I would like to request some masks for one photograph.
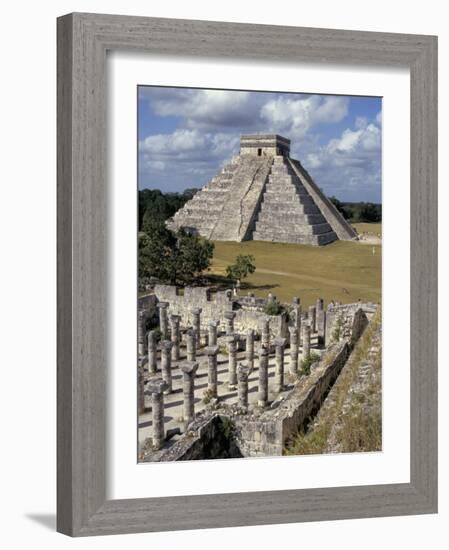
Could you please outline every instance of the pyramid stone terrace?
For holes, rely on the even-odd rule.
[[[282,136],[265,134],[261,135],[242,135],[240,141],[240,154],[235,157],[202,189],[175,214],[166,224],[172,229],[182,228],[211,240],[236,241],[252,240],[315,245],[325,245],[337,240],[352,240],[357,238],[356,233],[315,183],[299,161],[290,157],[290,140]]]

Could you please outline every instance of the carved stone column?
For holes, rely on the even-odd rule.
[[[304,324],[303,329],[303,339],[302,337],[303,350],[302,359],[308,359],[310,356],[310,345],[311,329],[309,325],[308,324]]]
[[[183,373],[183,397],[184,401],[183,406],[183,417],[185,428],[191,423],[194,417],[194,387],[195,375],[198,368],[198,362],[187,361],[182,363],[180,367]]]
[[[226,337],[227,344],[228,358],[229,381],[228,382],[229,387],[235,387],[237,383],[236,367],[237,363],[236,357],[237,355],[237,346],[238,336],[235,334],[231,334]]]
[[[149,382],[148,388],[148,392],[151,396],[152,408],[152,444],[154,450],[159,450],[163,446],[165,439],[164,410],[164,398],[163,393],[166,389],[166,383],[161,379],[154,379]]]
[[[138,368],[138,410],[139,414],[143,414],[145,411],[145,376],[143,368],[139,367]]]
[[[187,330],[186,335],[186,346],[187,360],[192,362],[196,360],[196,346],[195,331],[191,328]]]
[[[197,349],[201,348],[200,347],[201,331],[201,316],[202,308],[196,308],[192,310],[193,320],[193,328],[195,332],[195,344]]]
[[[225,321],[225,327],[226,335],[230,335],[234,333],[234,319],[236,315],[237,314],[233,311],[228,311],[224,313]]]
[[[309,314],[308,316],[309,320],[309,324],[311,333],[315,333],[316,331],[316,307],[314,306],[309,306],[308,310]]]
[[[171,315],[170,319],[171,329],[171,340],[172,344],[171,357],[173,361],[178,361],[180,357],[180,323],[181,317],[178,315]]]
[[[138,352],[139,356],[145,355],[147,350],[146,345],[146,325],[147,315],[145,311],[138,311],[138,325],[137,329],[138,335]]]
[[[239,364],[237,372],[238,390],[238,404],[241,408],[246,410],[248,407],[248,378],[250,373],[252,369],[244,364]]]
[[[209,322],[208,327],[208,346],[216,346],[217,344],[217,335],[219,323],[219,321],[215,320],[213,320]]]
[[[214,346],[208,346],[206,349],[206,353],[208,357],[208,389],[212,397],[218,397],[217,380],[217,356],[220,348],[216,345]]]
[[[267,317],[263,322],[261,336],[261,343],[262,347],[265,347],[269,352],[270,348],[270,321]]]
[[[266,406],[268,402],[268,364],[269,356],[268,351],[265,347],[261,346],[259,353],[259,370],[258,393],[258,405],[262,407]]]
[[[159,321],[161,336],[161,340],[166,340],[168,337],[168,308],[169,304],[168,302],[160,301],[157,306],[159,310]]]
[[[171,352],[173,344],[170,340],[165,340],[161,342],[161,372],[163,380],[166,382],[166,393],[171,393],[172,389],[172,384],[171,361]]]
[[[156,373],[157,369],[157,334],[155,330],[151,330],[148,334],[148,340],[147,338],[148,346],[147,344],[148,354],[148,369],[150,374]]]
[[[282,391],[284,386],[284,354],[286,339],[280,337],[275,339],[274,343],[275,345],[275,362],[276,366],[275,371],[275,375],[274,390],[278,393]]]
[[[298,344],[298,331],[295,326],[289,326],[290,340],[290,361],[289,370],[292,375],[296,376],[298,371],[298,351],[299,353]]]
[[[246,336],[246,359],[248,367],[253,368],[254,368],[254,330],[252,329],[248,329]]]

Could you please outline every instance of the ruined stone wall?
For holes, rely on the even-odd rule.
[[[345,337],[351,336],[354,329],[353,325],[356,312],[360,309],[367,317],[366,322],[372,318],[378,307],[376,304],[358,302],[358,303],[339,305],[328,304],[326,315],[326,346]],[[362,317],[357,317],[356,323],[364,323]],[[362,330],[366,327],[363,326]]]
[[[350,352],[350,348],[347,342],[341,342],[328,352],[308,377],[304,377],[295,387],[285,400],[275,409],[266,411],[258,420],[246,420],[243,416],[236,419],[236,437],[243,456],[277,456],[281,455],[286,442],[304,426],[308,418],[318,410],[326,395],[329,388],[335,381],[347,360]]]
[[[220,332],[224,330],[224,314],[229,311],[235,311],[234,327],[236,332],[243,334],[251,327],[257,334],[261,332],[264,320],[270,319],[270,333],[273,338],[277,336],[287,337],[288,331],[288,325],[285,315],[267,316],[263,311],[260,305],[258,307],[242,306],[237,301],[233,300],[231,291],[220,291],[212,294],[207,287],[185,287],[182,293],[175,286],[157,284],[154,288],[154,296],[157,301],[165,301],[169,303],[168,310],[169,314],[181,315],[181,328],[192,326],[193,320],[193,311],[196,307],[202,309],[200,318],[202,330],[206,331],[210,321],[217,320],[221,323],[219,328]]]
[[[215,320],[223,320],[225,312],[232,310],[232,297],[230,292],[223,292],[211,293],[207,287],[185,287],[182,294],[176,286],[159,284],[154,286],[154,292],[158,301],[167,301],[169,305],[168,309],[169,315],[173,314],[181,316],[181,327],[185,328],[193,325],[193,316],[192,311],[196,308],[202,308],[201,317],[201,329],[206,330],[210,321]]]
[[[258,335],[261,332],[263,324],[266,319],[270,319],[270,335],[272,339],[278,336],[286,338],[288,334],[288,324],[285,315],[269,316],[262,311],[242,309],[237,309],[234,324],[237,332],[244,333],[249,329],[253,329]]]
[[[138,311],[147,310],[149,315],[153,315],[157,313],[157,297],[153,294],[149,294],[144,296],[138,297]]]

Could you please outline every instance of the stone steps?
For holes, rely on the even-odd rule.
[[[286,200],[284,201],[262,202],[261,208],[259,216],[264,213],[271,214],[275,212],[284,212],[286,215],[290,212],[294,212],[301,215],[317,215],[321,213],[315,204],[303,204],[298,200],[296,204],[291,200]]]
[[[281,218],[276,219],[274,218],[268,221],[256,221],[256,232],[261,233],[265,232],[269,233],[273,230],[277,232],[286,233],[296,233],[299,235],[314,235],[323,234],[331,231],[331,227],[327,222],[316,224],[305,224],[285,223],[285,218]]]
[[[328,244],[336,240],[337,238],[334,232],[332,231],[318,235],[304,235],[293,232],[284,232],[273,230],[269,232],[267,231],[260,232],[256,230],[253,234],[253,240],[259,241],[276,242],[284,242],[293,244],[322,245]]]

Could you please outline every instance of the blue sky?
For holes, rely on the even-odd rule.
[[[140,86],[138,92],[139,182],[139,188],[159,189],[165,192],[204,186],[239,150],[239,136],[246,133],[277,133],[291,139],[291,156],[301,161],[317,183],[327,195],[334,195],[341,200],[381,202],[381,98],[264,92],[257,92]]]

